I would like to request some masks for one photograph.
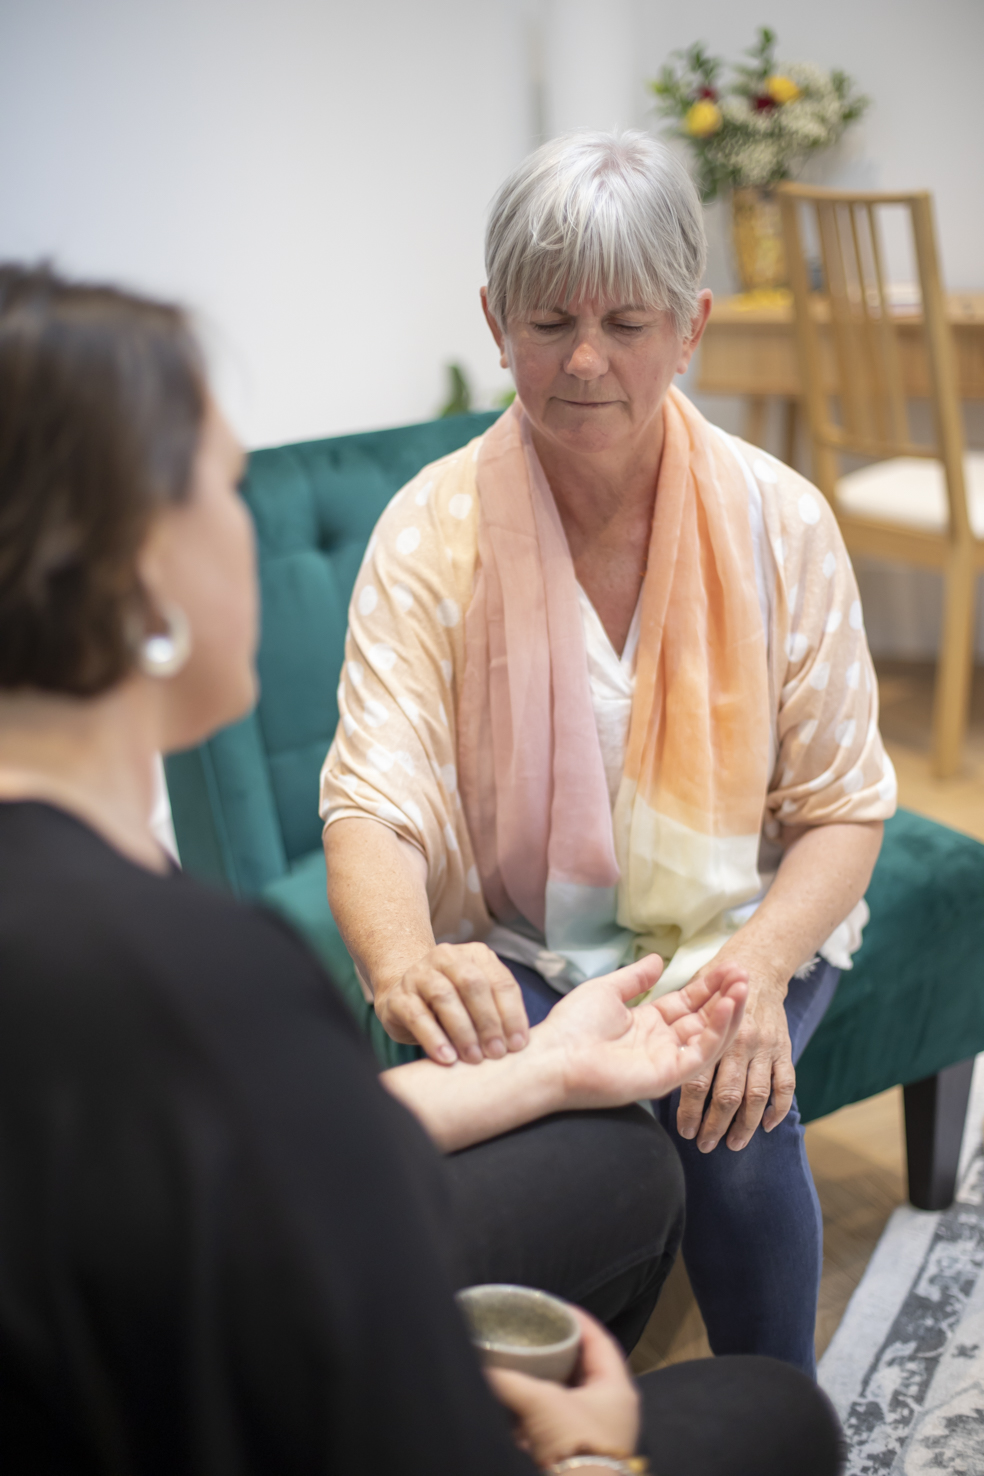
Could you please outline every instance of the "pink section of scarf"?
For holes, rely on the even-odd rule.
[[[574,568],[556,506],[533,447],[525,415],[518,401],[483,438],[478,464],[479,568],[465,627],[466,658],[458,711],[460,788],[486,901],[500,921],[519,914],[543,930],[547,877],[605,889],[620,882],[611,810],[591,698]],[[764,638],[756,595],[746,486],[733,457],[716,449],[711,428],[680,393],[672,389],[664,405],[664,438],[642,612],[642,629],[626,771],[649,806],[709,836],[757,833],[766,792],[767,686]]]

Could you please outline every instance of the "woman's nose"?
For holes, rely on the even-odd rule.
[[[565,365],[565,371],[576,377],[586,380],[591,380],[601,377],[607,370],[607,360],[589,338],[583,338],[576,344]]]

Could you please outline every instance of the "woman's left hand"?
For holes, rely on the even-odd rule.
[[[736,1036],[723,1055],[715,1070],[702,1071],[682,1087],[676,1125],[681,1138],[696,1139],[700,1152],[711,1152],[725,1135],[728,1148],[736,1152],[746,1147],[760,1124],[769,1133],[789,1112],[796,1081],[784,1004],[786,986],[754,970],[752,974],[744,1016]],[[694,983],[706,973],[722,966],[716,959],[697,975]]]
[[[531,1042],[535,1055],[545,1051],[563,1060],[564,1109],[609,1107],[664,1095],[700,1073],[708,1073],[737,1033],[747,994],[747,973],[741,964],[714,962],[684,988],[633,1008],[628,1003],[656,983],[662,962],[652,955],[636,963],[574,988],[534,1030]]]

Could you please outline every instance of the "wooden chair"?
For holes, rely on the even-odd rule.
[[[953,349],[940,277],[930,194],[925,191],[901,194],[844,192],[786,184],[779,188],[789,274],[794,298],[797,343],[817,483],[833,507],[851,553],[937,569],[944,577],[944,610],[933,713],[933,764],[939,777],[950,777],[959,769],[972,670],[976,579],[984,567],[984,455],[965,453]],[[879,220],[884,207],[903,208],[911,228],[922,305],[894,305],[886,281]],[[897,327],[901,315],[910,324],[920,313],[934,435],[928,443],[913,441]],[[801,227],[803,214],[812,215],[823,268],[821,290],[813,291]],[[866,457],[872,464],[840,475],[842,456]]]

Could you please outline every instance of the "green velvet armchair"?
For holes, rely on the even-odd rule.
[[[166,772],[180,857],[188,872],[278,911],[301,933],[327,966],[370,1037],[382,1064],[393,1065],[415,1054],[386,1037],[364,997],[328,907],[318,802],[318,774],[337,722],[336,684],[341,667],[349,597],[372,527],[388,501],[421,467],[479,435],[496,418],[491,414],[468,414],[416,425],[259,451],[252,453],[243,491],[257,530],[263,615],[259,665],[261,696],[254,713],[198,748],[167,759]],[[984,1049],[984,845],[904,810],[886,826],[885,842],[868,894],[872,917],[853,970],[844,974],[833,1003],[798,1066],[798,1102],[806,1121],[900,1083],[905,1087],[910,1196],[922,1208],[950,1203],[974,1054]]]

